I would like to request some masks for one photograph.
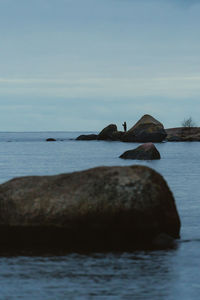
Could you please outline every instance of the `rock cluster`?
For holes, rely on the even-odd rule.
[[[80,172],[51,176],[36,176],[17,178],[0,185],[0,229],[1,235],[0,244],[13,247],[22,246],[34,246],[63,247],[69,250],[93,250],[97,251],[106,250],[127,250],[151,248],[157,248],[160,240],[159,235],[168,235],[170,243],[166,245],[166,241],[161,243],[165,248],[172,244],[171,239],[179,238],[180,226],[180,221],[173,196],[164,179],[158,173],[147,167],[141,166],[131,166],[129,167],[100,167]]]
[[[145,142],[143,143],[150,142],[161,142],[165,139],[167,135],[162,124],[150,115],[144,115],[133,127],[126,132],[119,131],[117,130],[117,126],[115,124],[111,124],[104,128],[98,135],[94,135],[93,137],[81,136],[78,137],[77,140],[87,140],[85,139],[92,140],[108,140],[112,141],[135,142]]]

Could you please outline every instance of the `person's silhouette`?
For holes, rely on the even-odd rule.
[[[127,130],[127,125],[125,121],[122,125],[124,128],[124,132],[128,131]]]

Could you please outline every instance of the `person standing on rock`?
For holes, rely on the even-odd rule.
[[[128,131],[127,130],[127,125],[125,121],[122,125],[124,128],[124,132]]]

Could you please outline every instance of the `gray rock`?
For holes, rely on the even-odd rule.
[[[124,133],[125,132],[119,131],[114,131],[111,136],[111,139],[110,140],[114,141],[118,141],[122,140]]]
[[[106,127],[99,133],[98,138],[100,140],[116,140],[117,130],[117,126],[115,124],[111,124]]]
[[[123,153],[120,157],[120,158],[127,159],[146,160],[153,160],[162,158],[160,156],[160,155],[159,151],[157,149],[154,144],[150,143],[146,143],[140,146],[135,149],[131,150],[129,150]]]
[[[124,134],[123,139],[124,142],[140,142],[138,143],[145,142],[161,142],[165,139],[167,135],[164,129],[164,126],[157,120],[151,116],[149,115],[144,115],[135,125]]]
[[[92,250],[96,251],[107,250],[124,250],[143,249],[149,246],[159,233],[164,233],[174,238],[179,238],[180,226],[180,221],[173,196],[166,182],[158,173],[147,167],[141,166],[132,166],[128,167],[100,167],[80,172],[51,176],[34,176],[17,178],[0,185],[0,230],[1,234],[0,245],[14,247],[18,245],[22,247],[27,246],[34,247],[39,245],[51,247],[64,247],[70,250]]]

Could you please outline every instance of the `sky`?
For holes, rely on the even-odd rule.
[[[163,123],[166,128],[180,126],[183,120],[191,116],[197,125],[200,126],[200,17],[200,0],[16,0],[0,0],[0,131],[98,131],[111,123],[117,124],[119,130],[123,129],[121,124],[126,121],[129,128],[144,114],[150,114]]]

